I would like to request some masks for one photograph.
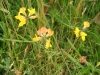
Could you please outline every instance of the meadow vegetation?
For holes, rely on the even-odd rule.
[[[0,0],[0,75],[100,75],[100,1],[98,0]]]

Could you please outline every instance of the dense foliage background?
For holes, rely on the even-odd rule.
[[[0,74],[3,75],[100,75],[100,24],[100,12],[99,14],[100,8],[100,1],[98,0],[15,0],[0,0]],[[51,37],[51,41],[52,47],[48,49],[45,49],[44,44],[40,42],[36,42],[32,41],[32,39],[35,35],[38,29],[39,29],[44,26],[53,30],[54,32],[53,36]],[[35,8],[36,12],[37,15],[38,13],[38,18],[30,20],[28,20],[27,24],[19,28],[18,26],[19,22],[19,21],[15,19],[15,17],[18,13],[21,7],[25,7],[27,11],[27,9]],[[86,32],[87,34],[85,41],[81,41],[81,37],[77,38],[76,37],[74,33],[75,28],[77,27],[80,29],[82,29],[84,21],[88,21],[90,23],[90,27],[85,30],[85,34]],[[85,62],[83,63],[78,60],[80,59]]]

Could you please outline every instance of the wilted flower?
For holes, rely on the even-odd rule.
[[[46,36],[47,30],[47,28],[45,27],[41,27],[37,32],[38,35],[41,36],[41,37]]]
[[[27,19],[31,18],[30,19],[34,19],[37,18],[37,15],[34,15],[35,14],[35,8],[34,9],[28,9],[29,14],[27,15],[25,11],[26,11],[26,8],[25,7],[20,8],[20,9],[17,16],[14,17],[17,19],[21,22],[19,24],[18,27],[20,27],[26,24]],[[34,16],[33,15],[34,15]]]
[[[55,32],[50,29],[49,30],[48,28],[46,37],[52,36],[54,33]]]
[[[80,56],[82,57],[78,57],[80,58],[78,59],[80,63],[84,64],[88,61],[86,60],[87,56],[86,56]]]
[[[37,34],[42,37],[44,36],[47,37],[52,36],[54,33],[55,32],[50,29],[45,28],[47,27],[43,27],[41,28],[37,31]]]
[[[54,31],[51,30],[51,29],[48,29],[46,27],[42,27],[37,31],[37,35],[35,34],[35,37],[34,38],[32,38],[33,41],[37,42],[43,39],[42,38],[44,38],[43,40],[46,40],[45,48],[48,49],[49,47],[52,47],[51,43],[50,42],[51,42],[50,38],[49,39],[46,39],[54,34]],[[45,38],[44,37],[45,37]]]
[[[42,27],[42,28],[40,28],[37,32],[38,36],[35,34],[35,37],[33,38],[33,41],[37,40],[36,41],[38,41],[44,37],[49,37],[49,36],[52,36],[54,34],[54,31],[52,31],[51,29],[47,29],[46,27]],[[38,37],[39,36],[39,37]]]

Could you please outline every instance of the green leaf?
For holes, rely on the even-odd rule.
[[[78,73],[77,75],[83,75],[88,74],[91,69],[91,67],[89,66],[85,66],[87,67],[82,68]]]
[[[67,38],[69,44],[70,44],[72,48],[72,50],[73,48],[80,57],[80,54],[76,48],[75,47],[73,43]]]

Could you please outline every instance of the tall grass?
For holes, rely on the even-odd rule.
[[[100,66],[96,66],[97,64],[100,60],[100,37],[99,32],[100,26],[95,23],[94,23],[93,19],[100,10],[99,6],[100,2],[96,0],[88,0],[90,1],[84,0],[77,0],[73,1],[69,0],[22,0],[16,0],[16,2],[13,1],[15,0],[1,0],[0,3],[0,74],[3,75],[98,75],[100,74],[99,69],[100,71]],[[33,42],[32,39],[35,35],[37,31],[38,30],[44,26],[53,30],[55,34],[51,37],[51,41],[52,47],[48,49],[45,49],[45,41],[41,42]],[[21,7],[26,7],[26,9],[31,8],[35,8],[36,10],[36,14],[38,14],[38,18],[32,20],[28,20],[26,24],[22,27],[18,28],[19,21],[15,19],[15,17]],[[90,22],[91,26],[84,31],[87,33],[86,40],[82,41],[81,37],[77,38],[76,37],[74,33],[75,28],[78,27],[80,28],[78,29],[82,29],[84,21],[86,21]],[[78,59],[82,56],[86,56],[86,62],[82,64]]]

